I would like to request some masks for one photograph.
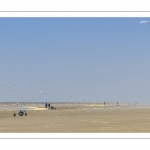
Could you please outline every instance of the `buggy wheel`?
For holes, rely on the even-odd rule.
[[[14,113],[14,118],[16,115],[16,113]]]

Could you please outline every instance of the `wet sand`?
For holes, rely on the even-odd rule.
[[[14,117],[13,114],[18,112],[18,110],[0,110],[0,132],[3,133],[143,133],[150,132],[150,108],[127,108],[125,109],[121,107],[115,107],[112,109],[106,107],[105,110],[103,106],[97,106],[91,105],[90,107],[80,105],[80,108],[76,105],[66,106],[57,106],[55,110],[50,110],[43,108],[38,107],[33,110],[27,110],[27,116],[18,116]]]

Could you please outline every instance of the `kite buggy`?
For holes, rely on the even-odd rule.
[[[26,116],[27,116],[27,112],[23,111],[24,110],[19,110],[18,115],[21,116],[25,115]],[[15,113],[14,113],[14,117],[18,114]]]

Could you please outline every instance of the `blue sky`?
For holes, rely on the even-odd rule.
[[[5,102],[23,101],[28,102],[79,102],[128,102],[133,103],[136,101],[142,104],[150,104],[150,96],[149,92],[150,86],[150,72],[149,68],[150,60],[150,46],[149,42],[150,32],[150,24],[140,24],[140,21],[146,20],[150,20],[150,18],[107,18],[102,18],[0,18],[0,66],[1,70],[0,77],[0,101]]]

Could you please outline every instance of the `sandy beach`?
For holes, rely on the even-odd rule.
[[[1,119],[0,128],[0,132],[3,133],[135,133],[150,132],[150,108],[134,107],[109,107],[105,107],[105,110],[103,105],[90,104],[88,105],[78,104],[66,105],[68,104],[59,105],[57,104],[56,110],[49,110],[43,107],[34,107],[34,110],[26,110],[28,116],[22,116],[16,115],[16,117],[13,116],[14,113],[18,113],[18,110],[0,110],[0,121]]]

